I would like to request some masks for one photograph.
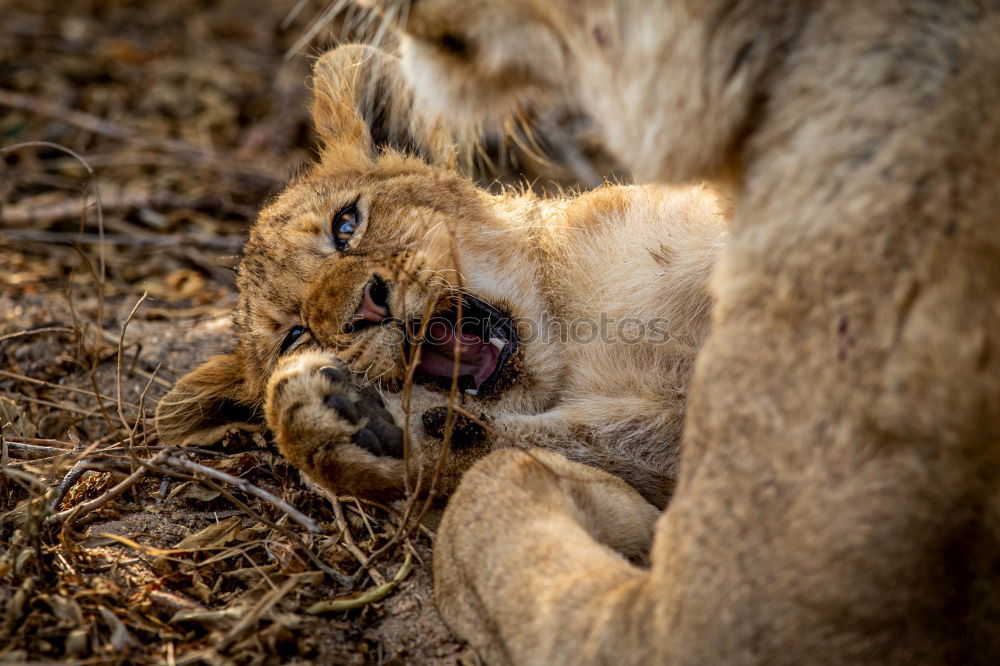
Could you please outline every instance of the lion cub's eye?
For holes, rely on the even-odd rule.
[[[291,349],[303,336],[308,331],[309,330],[302,326],[296,326],[289,330],[289,331],[282,342],[278,353],[283,354]]]
[[[359,216],[356,204],[351,204],[337,213],[333,220],[332,227],[334,242],[337,249],[342,251],[347,249],[350,240],[360,224]]]

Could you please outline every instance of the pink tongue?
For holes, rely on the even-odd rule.
[[[426,332],[425,339],[421,349],[421,360],[416,370],[430,375],[441,377],[452,377],[454,370],[454,359],[456,343],[459,349],[459,363],[458,376],[472,375],[475,387],[478,388],[492,373],[495,369],[499,353],[497,349],[477,336],[457,333],[448,325],[439,321],[431,324]]]

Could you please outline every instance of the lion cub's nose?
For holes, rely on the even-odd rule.
[[[360,304],[349,323],[345,327],[345,332],[354,332],[362,329],[367,326],[380,324],[390,316],[390,311],[388,305],[388,286],[379,276],[373,276],[365,286],[363,292]]]

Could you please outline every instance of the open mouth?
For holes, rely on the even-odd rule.
[[[420,346],[420,361],[416,369],[416,379],[421,382],[436,384],[444,388],[450,388],[457,367],[458,388],[468,394],[484,396],[494,392],[518,346],[516,329],[511,319],[492,306],[472,296],[462,295],[461,308],[457,305],[431,318],[427,323]]]

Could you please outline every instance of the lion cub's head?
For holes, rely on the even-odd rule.
[[[393,57],[370,47],[348,46],[327,53],[315,64],[313,118],[322,143],[319,160],[262,211],[245,246],[237,280],[241,298],[234,319],[236,343],[232,353],[214,357],[182,379],[160,404],[157,417],[160,436],[167,442],[202,440],[223,424],[246,418],[262,404],[268,379],[282,357],[306,349],[326,349],[348,364],[359,379],[393,392],[410,379],[427,387],[449,390],[455,376],[460,390],[480,400],[503,401],[515,408],[538,408],[557,371],[546,366],[551,354],[526,340],[520,322],[536,319],[545,308],[528,239],[514,218],[497,210],[495,199],[455,171],[456,150],[448,131],[411,113],[412,96]]]

